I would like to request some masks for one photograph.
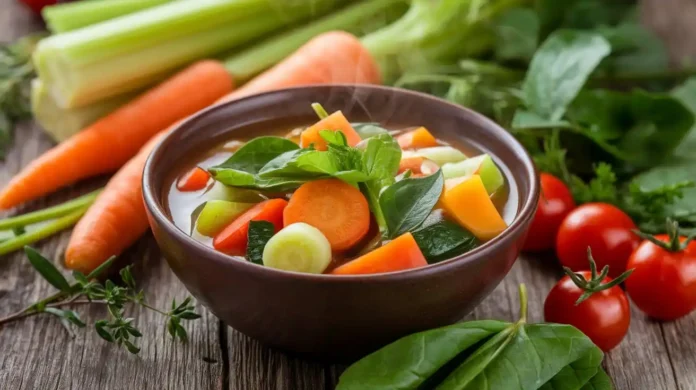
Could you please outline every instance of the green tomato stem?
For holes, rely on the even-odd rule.
[[[61,217],[76,210],[83,208],[92,204],[102,190],[100,189],[59,205],[17,216],[0,220],[0,230],[7,230],[24,227],[33,224]]]

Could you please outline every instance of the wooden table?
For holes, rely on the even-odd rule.
[[[91,328],[78,330],[75,338],[70,338],[55,319],[44,316],[33,317],[0,329],[0,389],[332,389],[344,367],[324,362],[310,362],[269,349],[226,326],[200,306],[202,319],[186,325],[191,340],[185,345],[176,344],[168,337],[162,319],[148,311],[134,310],[127,314],[134,317],[144,334],[141,353],[136,357],[100,339]],[[618,388],[631,390],[696,389],[696,314],[675,322],[662,324],[648,320],[634,308],[630,332],[621,345],[606,356],[604,366]],[[517,285],[524,282],[530,290],[529,312],[532,321],[542,321],[543,301],[548,290],[559,277],[558,267],[552,258],[523,258],[519,259],[504,281],[467,319],[516,319],[518,307]],[[149,234],[122,257],[135,263],[135,277],[147,291],[147,298],[157,306],[165,307],[174,296],[179,300],[188,294],[162,259],[154,241]],[[17,253],[0,258],[0,318],[54,292],[52,288],[35,273],[22,254]],[[18,129],[14,146],[4,163],[0,163],[0,186],[4,186],[18,170],[52,145],[48,137],[32,124],[24,124]],[[8,41],[40,28],[40,23],[12,0],[0,0],[0,41]],[[58,203],[103,184],[103,178],[78,185],[30,205],[23,212]],[[69,232],[64,232],[39,244],[38,248],[57,264],[61,263]],[[103,309],[80,307],[83,318],[90,324],[106,315]],[[658,27],[671,24],[657,6],[654,13]],[[664,0],[663,4],[679,2],[675,0]],[[692,13],[696,6],[691,0]]]

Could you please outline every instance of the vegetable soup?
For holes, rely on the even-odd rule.
[[[318,122],[308,127],[272,130],[266,135],[252,138],[229,140],[186,163],[171,177],[165,198],[174,223],[193,238],[219,251],[263,266],[295,272],[342,275],[385,273],[427,266],[465,253],[500,234],[514,217],[514,211],[508,206],[509,194],[505,178],[491,156],[461,145],[455,146],[435,138],[427,128],[418,126],[389,130],[375,123],[352,123],[339,111],[329,114],[316,102],[313,107],[319,117]]]

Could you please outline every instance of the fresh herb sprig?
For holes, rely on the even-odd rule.
[[[182,325],[182,321],[199,319],[200,315],[196,313],[192,298],[188,297],[178,304],[174,299],[169,310],[161,310],[152,306],[145,301],[144,291],[137,288],[136,283],[129,266],[120,270],[120,276],[123,286],[118,285],[109,280],[103,283],[96,279],[103,275],[114,262],[115,256],[87,275],[77,271],[73,272],[74,282],[70,283],[60,271],[47,259],[32,247],[25,247],[25,252],[31,264],[46,281],[60,291],[55,294],[40,300],[20,311],[4,318],[0,319],[0,326],[39,314],[48,314],[57,317],[70,335],[74,335],[73,327],[83,328],[87,326],[77,312],[65,308],[78,305],[102,305],[107,307],[108,318],[96,321],[94,325],[97,333],[102,339],[123,347],[133,354],[137,354],[141,349],[135,344],[143,335],[134,324],[134,319],[125,316],[126,304],[137,305],[165,316],[167,329],[172,338],[185,342],[188,338],[187,332]]]

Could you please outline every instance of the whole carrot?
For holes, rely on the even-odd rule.
[[[349,33],[341,31],[331,31],[319,35],[309,41],[292,55],[241,87],[222,98],[219,102],[229,101],[250,95],[294,86],[334,83],[377,84],[381,82],[379,67],[367,50],[357,38]]]
[[[80,271],[87,274],[103,263],[107,259],[113,255],[118,255],[147,231],[148,223],[142,196],[142,177],[144,165],[151,151],[166,133],[162,132],[154,137],[126,164],[112,177],[105,188],[75,227],[67,248],[65,258],[65,263],[68,268]]]
[[[7,209],[42,196],[85,178],[115,171],[132,158],[145,143],[159,131],[209,105],[233,89],[233,79],[221,64],[215,61],[201,61],[189,67],[60,144],[46,152],[16,175],[0,194],[0,208]]]

